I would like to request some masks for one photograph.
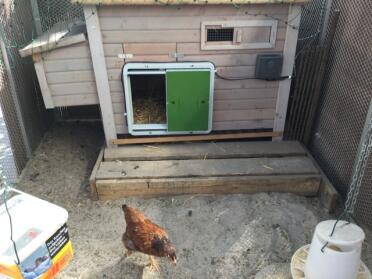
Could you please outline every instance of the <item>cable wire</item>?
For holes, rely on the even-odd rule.
[[[235,81],[244,80],[257,80],[274,81],[278,81],[287,79],[291,79],[293,77],[291,76],[282,76],[278,78],[272,79],[263,79],[252,77],[226,77],[219,74],[217,70],[215,73],[215,75],[221,79],[226,80],[230,80],[232,81],[237,80]]]
[[[220,75],[216,70],[215,75],[221,79],[226,80],[250,80],[255,79],[257,78],[251,77],[227,77]]]
[[[1,176],[0,178],[1,186],[4,187],[3,198],[4,203],[7,215],[8,215],[10,230],[10,239],[13,245],[14,252],[16,257],[16,261],[15,262],[18,266],[20,263],[20,261],[17,248],[16,243],[13,238],[13,226],[12,217],[10,213],[7,201],[8,201],[8,197],[7,193],[8,193],[10,187],[8,186],[6,182],[6,178],[3,174],[3,171],[1,165],[0,166],[0,172]]]

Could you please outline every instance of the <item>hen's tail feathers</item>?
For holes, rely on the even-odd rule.
[[[122,205],[122,209],[124,212],[127,207],[127,205],[125,204]]]

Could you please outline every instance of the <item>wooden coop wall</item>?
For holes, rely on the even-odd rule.
[[[118,54],[133,54],[132,58],[125,61],[147,61],[162,62],[177,61],[169,54],[176,53],[181,56],[178,61],[210,61],[215,64],[220,75],[228,77],[239,77],[254,76],[256,56],[260,53],[282,53],[284,48],[287,27],[283,22],[288,20],[289,5],[279,5],[245,5],[238,8],[232,5],[218,6],[117,6],[99,6],[98,12],[110,89],[116,130],[118,134],[127,133],[126,121],[124,117],[124,96],[121,79],[121,70],[124,63],[123,59],[118,58]],[[254,79],[229,81],[216,77],[215,84],[215,93],[213,124],[213,130],[255,129],[260,128],[273,128],[279,87],[279,81],[268,82]],[[240,50],[201,50],[201,25],[203,21],[248,20],[267,20],[271,17],[279,18],[275,48]],[[87,86],[93,86],[93,75],[86,73],[85,80]],[[88,62],[84,61],[86,67],[91,66]],[[92,88],[91,93],[96,93]],[[258,15],[265,14],[270,16]]]
[[[44,96],[45,105],[50,108],[57,107],[99,104],[91,56],[88,42],[78,44],[53,50],[52,51],[41,53],[42,61],[35,61],[35,65],[38,75],[40,84],[45,94],[49,93],[50,98],[48,99]],[[40,78],[44,76],[46,79],[44,83]],[[44,70],[44,74],[39,72]]]

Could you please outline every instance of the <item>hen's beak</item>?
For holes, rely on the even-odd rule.
[[[173,265],[177,265],[177,259],[175,258],[173,260],[172,258],[172,262],[175,264]]]

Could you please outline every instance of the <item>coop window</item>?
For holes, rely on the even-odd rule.
[[[130,80],[132,96],[133,112],[133,116],[134,124],[166,124],[166,103],[165,74],[145,74],[143,75],[134,75],[130,76]]]
[[[210,28],[208,29],[207,30],[207,42],[230,41],[233,41],[234,37],[234,28]]]
[[[276,39],[277,29],[277,20],[239,20],[235,21],[224,21],[202,22],[201,29],[201,50],[218,50],[241,49],[251,49],[270,48],[274,48]]]

